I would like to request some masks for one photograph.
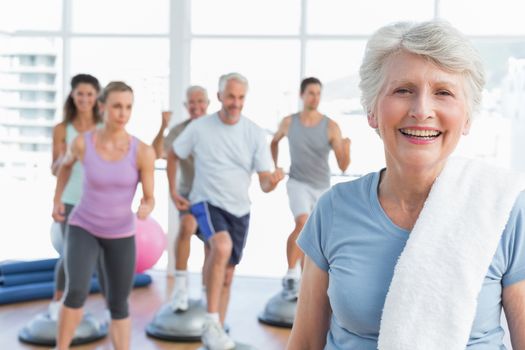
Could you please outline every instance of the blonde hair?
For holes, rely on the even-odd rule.
[[[121,81],[112,81],[106,85],[102,91],[102,92],[99,97],[99,101],[103,103],[105,103],[107,99],[107,98],[111,92],[125,92],[130,91],[133,95],[133,90],[130,86],[125,83]]]

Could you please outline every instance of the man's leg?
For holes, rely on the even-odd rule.
[[[210,253],[208,259],[207,266],[208,266],[206,275],[207,279],[206,283],[207,299],[207,311],[211,314],[219,313],[221,296],[226,275],[227,265],[231,255],[232,249],[232,241],[227,231],[221,231],[214,234],[208,241],[210,248]]]
[[[289,236],[287,242],[287,251],[288,269],[291,270],[296,268],[298,263],[302,260],[304,254],[301,250],[296,243],[298,237],[308,218],[308,214],[301,214],[295,218],[295,227]]]
[[[205,202],[201,202],[193,205],[191,209],[192,213],[196,218],[199,226],[199,234],[206,243],[209,248],[205,264],[204,277],[206,286],[207,306],[207,312],[203,327],[202,340],[206,347],[213,349],[218,349],[225,350],[234,348],[235,344],[231,338],[225,333],[220,317],[220,308],[223,289],[226,278],[227,265],[232,254],[233,244],[228,228],[229,214],[223,210],[210,204]]]
[[[225,278],[224,280],[219,307],[219,311],[220,321],[223,326],[226,316],[228,306],[230,297],[231,286],[233,279],[235,269],[235,265],[228,265],[226,269]]]
[[[224,306],[224,297],[229,298],[229,288],[225,291],[225,282],[227,282],[227,272],[229,269],[227,265],[232,251],[232,242],[228,232],[224,231],[219,231],[212,236],[208,241],[210,248],[210,252],[207,259],[206,268],[206,273],[207,315],[203,327],[202,340],[206,347],[212,349],[234,349],[235,345],[233,341],[225,332],[223,328],[224,315],[226,311],[227,303]],[[221,316],[221,311],[224,312]]]
[[[175,281],[174,288],[171,300],[171,305],[174,310],[184,311],[188,309],[189,296],[188,295],[188,280],[187,265],[190,253],[191,238],[197,228],[197,223],[193,215],[188,213],[181,216],[180,219],[179,231],[175,243]]]
[[[304,254],[298,246],[296,241],[306,222],[313,206],[316,200],[312,197],[309,185],[291,178],[287,181],[287,191],[289,199],[289,205],[295,220],[295,227],[288,237],[287,242],[287,255],[288,269],[286,274],[282,281],[283,289],[283,297],[288,300],[292,301],[297,299],[299,288],[299,284],[301,273],[301,267]]]

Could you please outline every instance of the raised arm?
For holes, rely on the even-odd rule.
[[[141,142],[140,142],[137,154],[137,162],[143,194],[137,213],[137,218],[144,220],[149,216],[153,209],[155,204],[154,195],[154,171],[155,153],[154,148]]]
[[[156,159],[164,158],[166,157],[164,149],[164,134],[165,130],[168,126],[171,118],[172,112],[170,111],[163,111],[162,116],[161,125],[159,130],[152,143],[152,146],[154,150]]]
[[[349,138],[343,138],[339,126],[333,120],[329,120],[328,130],[329,136],[328,134],[330,144],[335,154],[337,162],[339,167],[342,172],[346,171],[351,161],[350,156],[350,146],[351,142]]]
[[[74,139],[60,163],[57,172],[57,180],[53,202],[54,203],[53,208],[52,216],[55,221],[62,222],[65,218],[65,209],[61,199],[65,187],[70,177],[73,166],[77,160],[82,160],[84,153],[85,145],[83,135],[79,135]]]
[[[274,135],[270,145],[272,158],[276,169],[277,167],[278,169],[278,145],[281,139],[285,137],[287,135],[290,123],[291,123],[291,116],[290,116],[283,118],[283,119],[280,124],[277,131]]]
[[[508,324],[513,349],[525,349],[525,281],[521,281],[504,288],[502,298],[504,309]]]
[[[52,158],[51,171],[54,176],[57,176],[58,170],[63,159],[67,151],[66,136],[66,127],[65,123],[59,123],[53,128],[52,145]]]
[[[328,283],[328,273],[319,268],[308,256],[305,256],[305,262],[301,280],[300,292],[299,294],[295,319],[287,347],[288,350],[314,350],[323,349],[326,342],[326,338],[330,323],[331,311],[327,295]]]

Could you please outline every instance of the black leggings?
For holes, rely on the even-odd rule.
[[[63,258],[64,253],[62,253],[57,262],[55,266],[54,276],[55,280],[55,291],[64,291],[65,287],[65,274]],[[63,244],[63,248],[65,251],[66,243],[66,235],[69,216],[74,206],[70,204],[65,204],[65,220],[60,223]],[[100,254],[100,258],[97,264],[97,272],[100,288],[103,295],[105,290],[104,281],[104,272],[102,267],[103,265],[103,254]]]
[[[104,254],[103,267],[105,272],[106,300],[113,319],[123,319],[129,317],[128,304],[128,298],[132,288],[135,265],[135,236],[116,239],[105,239],[97,237],[80,227],[70,224],[66,240],[67,244],[65,256],[66,287],[64,305],[71,308],[82,308],[89,293],[92,272],[99,258],[100,253]]]

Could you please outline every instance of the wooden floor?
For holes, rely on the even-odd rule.
[[[260,324],[257,320],[257,316],[268,299],[280,289],[280,281],[276,279],[242,277],[236,276],[232,289],[232,296],[227,321],[231,328],[230,333],[235,340],[244,343],[249,344],[260,350],[274,350],[284,349],[289,335],[289,330]],[[133,289],[130,300],[130,310],[133,324],[132,341],[132,349],[146,350],[159,349],[194,350],[200,347],[202,343],[175,343],[156,340],[147,336],[144,330],[146,326],[152,319],[154,314],[165,301],[170,294],[174,278],[166,277],[164,272],[153,271],[151,274],[153,278],[153,282],[149,287]],[[49,301],[44,300],[0,306],[0,349],[14,349],[37,350],[46,348],[24,344],[18,341],[18,332],[35,314],[45,311]],[[91,295],[85,307],[97,317],[102,318],[104,305],[101,295]],[[107,350],[112,349],[109,338],[91,344],[73,347],[77,350]],[[200,285],[197,275],[191,275],[191,285],[196,287]]]

